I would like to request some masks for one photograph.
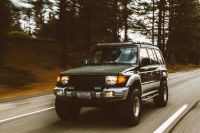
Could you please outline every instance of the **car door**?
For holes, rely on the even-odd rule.
[[[143,94],[148,92],[151,91],[153,84],[152,79],[151,66],[151,62],[146,48],[140,48],[140,71],[139,69],[141,77],[142,88]]]
[[[150,67],[151,73],[151,79],[153,83],[152,90],[154,90],[158,88],[160,83],[159,80],[160,82],[159,78],[160,80],[160,65],[156,56],[153,50],[154,49],[150,49],[150,48],[146,51],[148,51],[149,56],[151,60],[151,69]]]
[[[161,77],[165,75],[166,74],[167,75],[165,63],[164,59],[159,49],[154,49],[154,52],[157,58],[159,65],[159,73],[156,74],[156,81],[157,81],[155,85],[156,85],[157,88],[161,86],[160,85]]]

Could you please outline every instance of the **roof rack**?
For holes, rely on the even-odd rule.
[[[98,43],[97,46],[101,46],[114,45],[133,45],[135,43],[131,42],[119,42],[115,43]]]
[[[144,42],[118,42],[116,43],[99,43],[95,45],[98,46],[119,46],[130,45],[128,46],[135,45],[139,45],[141,47],[149,47],[147,46],[152,47],[157,47],[157,46],[150,43]]]

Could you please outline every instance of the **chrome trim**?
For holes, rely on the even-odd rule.
[[[129,90],[129,87],[120,87],[116,88],[110,88],[106,89],[106,87],[103,91],[103,92],[87,91],[81,91],[84,93],[90,93],[92,97],[99,99],[103,99],[108,98],[106,99],[114,98],[118,98],[122,99],[122,100],[127,98]],[[79,91],[73,91],[69,90],[65,91],[66,88],[59,87],[55,87],[54,89],[54,93],[57,97],[56,92],[58,90],[62,90],[63,94],[63,96],[67,97],[68,98],[77,97],[77,93],[81,92]],[[114,96],[112,97],[107,97],[105,96],[106,92],[113,92],[114,94]]]
[[[147,101],[159,95],[160,94],[155,94],[146,98],[142,99],[143,101]]]
[[[149,83],[154,83],[156,81],[150,81],[148,82],[143,82],[142,85],[151,84]]]
[[[160,81],[156,81],[158,82],[154,82],[154,88],[159,88],[160,86]]]
[[[142,94],[142,98],[155,93],[158,93],[158,90],[156,90],[149,92],[144,94],[143,96]]]
[[[140,112],[140,108],[141,104],[140,106],[140,101],[138,97],[135,97],[134,101],[133,102],[133,113],[135,117],[138,117]]]
[[[101,92],[96,92],[96,98],[101,98]]]
[[[58,90],[62,90],[63,96],[65,96],[65,89],[67,88],[59,87],[55,87],[54,90],[54,94],[57,95],[56,92]]]

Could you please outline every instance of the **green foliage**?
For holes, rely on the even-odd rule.
[[[25,32],[19,31],[12,31],[8,33],[8,38],[13,39],[32,39],[32,37],[31,37],[27,34]]]
[[[174,11],[173,14],[171,22],[173,27],[174,28],[169,31],[173,34],[168,38],[171,40],[170,45],[173,45],[172,50],[178,62],[183,63],[188,63],[199,64],[200,46],[199,42],[200,40],[200,5],[198,1],[196,0],[180,0],[182,1],[177,1],[173,4],[179,5],[178,6],[173,8]]]

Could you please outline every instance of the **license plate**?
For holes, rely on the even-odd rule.
[[[91,99],[91,97],[90,93],[88,93],[78,92],[77,95],[78,98],[81,99]]]

